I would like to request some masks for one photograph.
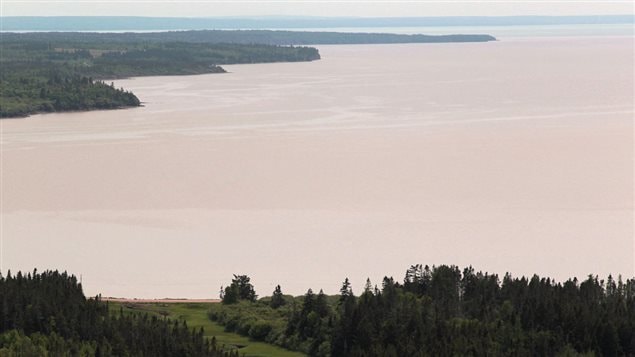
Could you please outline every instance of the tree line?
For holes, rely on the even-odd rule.
[[[469,267],[462,270],[455,266],[442,265],[437,267],[414,265],[408,269],[402,282],[385,277],[379,287],[369,281],[357,297],[346,278],[338,296],[326,296],[321,290],[317,295],[311,289],[303,296],[295,298],[284,294],[278,285],[271,297],[260,299],[234,299],[210,308],[209,317],[232,331],[313,356],[590,356],[635,356],[635,279],[616,279],[610,276],[604,281],[592,275],[584,280],[570,279],[562,283],[535,275],[531,278],[481,273]],[[231,283],[237,285],[249,280],[244,277]]]
[[[485,34],[463,34],[441,35],[374,33],[358,33],[315,31],[256,30],[190,30],[186,31],[110,33],[84,32],[45,32],[19,33],[8,33],[4,34],[6,40],[10,41],[18,39],[24,42],[35,42],[45,40],[51,40],[62,44],[67,43],[80,44],[103,43],[118,44],[135,42],[152,43],[160,43],[181,42],[207,44],[257,44],[291,46],[304,45],[353,44],[427,43],[468,42],[481,42],[496,41],[495,37]]]
[[[77,356],[86,357],[126,356],[133,357],[145,356],[150,357],[192,356],[211,357],[237,357],[239,352],[223,351],[222,347],[217,345],[215,339],[206,339],[202,328],[195,331],[189,328],[186,323],[140,313],[128,314],[110,312],[108,304],[101,301],[99,297],[87,299],[83,294],[81,285],[74,276],[54,271],[38,272],[12,275],[0,276],[0,356],[13,357]]]
[[[223,303],[210,306],[209,317],[232,331],[263,341],[316,356],[626,356],[635,355],[635,279],[608,278],[604,280],[592,275],[581,281],[570,279],[561,283],[548,278],[499,276],[451,266],[432,267],[417,265],[409,267],[402,282],[386,277],[378,287],[369,281],[357,296],[347,278],[337,295],[327,296],[321,289],[317,294],[310,288],[304,296],[294,297],[284,294],[280,286],[276,286],[271,296],[259,299],[248,276],[235,275],[228,287],[222,289]],[[205,339],[203,331],[190,329],[186,323],[139,313],[110,312],[108,303],[96,298],[86,298],[76,277],[54,271],[33,273],[0,276],[0,356],[237,356],[237,352],[225,351],[212,339]]]
[[[58,71],[54,71],[44,76],[13,78],[6,80],[0,80],[1,89],[0,94],[0,118],[19,117],[41,112],[75,111],[97,109],[112,109],[139,106],[141,101],[133,94],[121,88],[117,88],[102,81],[95,80],[91,77],[87,77],[76,75],[62,76]]]

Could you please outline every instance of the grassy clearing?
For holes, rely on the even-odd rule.
[[[160,316],[166,316],[173,319],[178,319],[187,321],[188,326],[192,328],[198,328],[203,327],[206,336],[210,337],[215,336],[220,345],[232,346],[239,349],[240,353],[244,353],[248,357],[298,357],[305,356],[304,354],[287,350],[265,343],[252,341],[248,338],[234,333],[225,332],[223,326],[215,323],[208,318],[207,313],[210,307],[210,303],[171,303],[167,304],[163,303],[129,303],[109,302],[112,311],[118,312],[121,307],[125,313],[144,312]]]

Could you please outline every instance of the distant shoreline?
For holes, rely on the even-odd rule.
[[[132,298],[103,297],[102,296],[101,301],[113,302],[124,303],[163,303],[161,304],[170,303],[219,303],[222,301],[219,299],[200,299],[178,298],[168,298],[154,299]]]

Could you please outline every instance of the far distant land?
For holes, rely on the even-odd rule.
[[[472,16],[448,17],[344,17],[282,17],[276,16],[254,17],[220,17],[198,18],[111,16],[92,17],[88,16],[54,16],[48,17],[26,16],[2,17],[2,31],[123,31],[233,29],[285,29],[350,27],[354,28],[383,27],[424,27],[447,26],[519,26],[542,25],[578,25],[601,24],[635,24],[635,15],[598,15],[596,16],[496,16],[492,17]]]

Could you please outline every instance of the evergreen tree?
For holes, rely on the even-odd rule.
[[[347,300],[347,298],[353,295],[351,285],[348,278],[345,278],[345,279],[340,290],[340,303],[342,303]]]
[[[280,285],[277,285],[274,290],[271,297],[270,306],[275,309],[276,309],[286,304]]]
[[[222,297],[222,302],[225,304],[232,304],[237,302],[240,300],[245,300],[253,302],[256,301],[257,297],[253,286],[250,282],[250,278],[246,275],[238,275],[234,274],[234,277],[230,285],[226,287],[224,293]]]
[[[107,357],[124,356],[162,356],[166,357],[189,356],[214,357],[234,357],[235,352],[225,352],[216,346],[210,346],[202,332],[189,329],[186,324],[141,314],[111,313],[107,304],[102,302],[99,297],[86,299],[76,278],[67,274],[54,271],[36,272],[25,274],[19,272],[13,277],[9,272],[6,277],[0,276],[0,356],[103,356]]]
[[[328,305],[327,298],[322,289],[320,289],[315,302],[315,310],[321,319],[322,318],[327,317],[329,314],[329,310],[330,310]]]

